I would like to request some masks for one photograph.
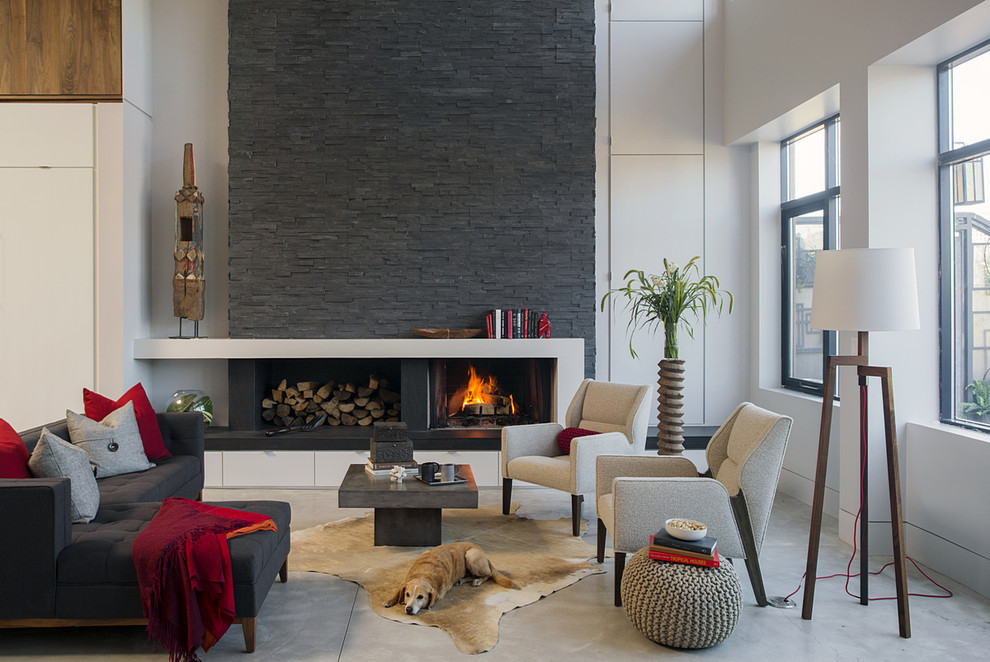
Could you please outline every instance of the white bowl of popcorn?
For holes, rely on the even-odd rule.
[[[673,537],[683,540],[690,541],[695,541],[704,538],[707,534],[707,527],[703,524],[693,520],[681,518],[666,519],[665,526],[666,532]]]

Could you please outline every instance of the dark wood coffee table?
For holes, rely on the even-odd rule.
[[[477,486],[469,465],[460,465],[458,475],[467,479],[465,483],[443,486],[430,486],[410,476],[401,481],[393,481],[387,476],[377,477],[369,475],[362,464],[351,464],[338,490],[338,506],[344,508],[374,508],[374,545],[417,546],[435,546],[441,544],[442,508],[478,508]]]

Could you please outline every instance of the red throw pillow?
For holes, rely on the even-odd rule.
[[[571,443],[574,438],[591,435],[600,434],[599,432],[581,428],[570,427],[564,429],[558,434],[557,441],[558,445],[564,454],[570,454],[570,449]]]
[[[27,467],[30,454],[19,435],[4,419],[0,418],[0,478],[11,478],[15,479],[32,477]]]
[[[135,415],[145,454],[149,460],[171,456],[163,441],[155,412],[141,383],[138,383],[117,400],[113,401],[99,394],[84,388],[83,392],[84,410],[86,417],[96,421],[101,421],[108,415],[129,402],[133,402]]]

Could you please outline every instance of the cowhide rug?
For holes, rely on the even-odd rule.
[[[433,607],[414,616],[407,615],[400,604],[386,610],[382,605],[397,589],[414,559],[427,548],[413,547],[373,546],[373,514],[350,518],[293,533],[288,565],[291,570],[328,573],[358,584],[367,591],[372,609],[381,616],[395,621],[437,627],[448,633],[461,653],[475,654],[490,650],[498,642],[498,625],[501,615],[513,609],[530,604],[587,576],[605,572],[594,560],[595,547],[571,535],[571,519],[535,520],[514,515],[503,516],[499,506],[476,509],[451,509],[443,511],[443,542],[470,541],[480,545],[496,568],[524,587],[520,589],[505,589],[491,581],[474,588],[469,582],[454,587]]]

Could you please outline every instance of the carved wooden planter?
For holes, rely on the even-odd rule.
[[[658,384],[658,454],[677,454],[683,452],[684,448],[683,425],[683,400],[684,360],[663,358],[659,363]]]

